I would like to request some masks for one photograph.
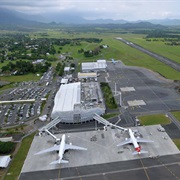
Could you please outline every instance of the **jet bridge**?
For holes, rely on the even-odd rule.
[[[104,124],[107,129],[107,126],[114,127],[121,130],[125,131],[129,130],[128,129],[121,127],[111,123],[102,117],[97,114],[94,114],[93,118],[100,123]]]
[[[59,144],[60,140],[59,138],[58,138],[53,134],[49,131],[52,127],[56,126],[60,121],[61,123],[61,120],[59,116],[57,117],[49,123],[41,128],[39,130],[39,135],[41,136],[43,132],[44,132],[48,133],[51,137],[55,139],[55,143]]]
[[[55,126],[60,122],[61,122],[61,120],[59,116],[57,117],[49,123],[41,128],[39,130],[40,133],[46,130],[48,130]]]

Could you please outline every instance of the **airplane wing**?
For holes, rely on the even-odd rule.
[[[58,161],[60,160],[59,159],[50,163],[51,165],[54,164],[67,163],[69,163],[69,161],[65,160]]]
[[[76,146],[69,144],[65,144],[65,150],[71,149],[72,150],[87,150],[87,148],[83,148],[83,147]]]
[[[53,147],[40,151],[34,154],[35,155],[43,154],[49,152],[55,151],[59,151],[59,149],[60,145],[54,145]]]
[[[132,140],[130,138],[128,139],[124,141],[123,141],[116,146],[121,146],[132,143]]]
[[[151,142],[155,142],[151,140],[147,140],[142,138],[136,138],[137,142],[140,143],[144,143],[142,142],[146,143]]]

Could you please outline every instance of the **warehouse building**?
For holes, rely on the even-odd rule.
[[[54,119],[58,117],[61,119],[61,122],[68,123],[80,123],[92,120],[95,113],[101,115],[105,113],[105,106],[103,100],[102,94],[100,88],[99,83],[95,82],[91,82],[87,83],[76,82],[76,83],[65,84],[61,86],[55,97],[53,110],[52,111],[51,118]]]
[[[85,62],[81,64],[82,66],[82,72],[95,72],[102,71],[106,71],[106,69],[107,65],[106,60],[97,60],[97,62]]]

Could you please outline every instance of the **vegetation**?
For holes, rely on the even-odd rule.
[[[105,119],[109,119],[115,117],[119,115],[119,113],[106,113],[108,114],[104,114],[102,117]]]
[[[179,150],[180,150],[180,139],[173,139],[173,141],[176,145]]]
[[[21,125],[14,127],[1,128],[0,131],[0,133],[1,135],[6,134],[4,135],[11,134],[20,134],[24,133],[23,130],[27,125],[23,124],[25,125],[22,124]]]
[[[161,55],[170,59],[176,62],[180,63],[179,57],[180,55],[179,46],[174,45],[170,45],[169,47],[168,43],[175,42],[175,39],[160,38],[146,38],[146,35],[144,34],[137,34],[139,35],[133,34],[126,34],[121,36],[128,40],[141,46],[151,51]]]
[[[1,142],[0,140],[0,154],[8,154],[12,152],[15,148],[15,143],[11,142]]]
[[[180,121],[180,111],[175,111],[177,112],[172,112],[172,113],[176,118],[176,119]]]
[[[116,109],[118,107],[114,97],[113,96],[112,92],[108,84],[109,83],[101,82],[100,84],[101,90],[102,90],[105,101],[105,103],[108,109]]]
[[[2,71],[3,73],[7,72],[11,74],[18,75],[22,75],[30,73],[42,73],[46,72],[51,65],[51,63],[47,62],[46,62],[42,64],[43,63],[39,63],[33,64],[32,62],[24,61],[17,61],[14,63],[10,62],[5,66],[2,67]]]
[[[141,116],[137,118],[140,120],[140,124],[143,125],[147,126],[150,125],[154,125],[159,124],[163,125],[168,124],[171,122],[164,114],[157,114],[159,115],[155,115]]]
[[[143,67],[152,70],[169,79],[180,80],[180,73],[167,65],[131,47],[115,39],[115,37],[119,36],[138,44],[151,51],[155,52],[173,60],[179,63],[179,55],[180,57],[178,46],[167,46],[164,39],[169,40],[176,37],[162,37],[156,35],[161,34],[173,34],[178,35],[178,29],[164,29],[162,33],[159,28],[152,32],[153,26],[149,29],[136,28],[124,29],[117,25],[104,25],[80,26],[70,27],[64,25],[62,32],[53,28],[48,30],[44,29],[42,32],[22,33],[3,33],[0,44],[0,58],[1,60],[0,67],[5,66],[11,61],[11,63],[21,59],[24,61],[30,61],[42,58],[53,63],[53,67],[57,65],[57,60],[59,59],[62,65],[67,62],[71,65],[75,60],[78,64],[85,61],[95,61],[98,59],[106,59],[108,60],[112,58],[117,59],[121,59],[126,65]],[[66,59],[61,59],[59,55],[63,55]],[[107,46],[107,48],[103,48],[102,44]],[[147,35],[154,35],[151,37]]]
[[[41,78],[35,74],[30,73],[28,74],[21,76],[23,75],[18,75],[14,76],[16,75],[8,76],[0,76],[0,81],[6,81],[14,83],[18,82],[29,81],[37,81]]]
[[[63,63],[62,65],[60,62],[56,65],[55,72],[56,74],[60,76],[62,76],[64,72],[64,70],[65,64]]]
[[[19,179],[18,178],[18,177],[20,173],[26,157],[30,147],[35,134],[31,134],[31,135],[23,139],[23,140],[20,147],[18,152],[17,153],[14,158],[13,158],[8,171],[4,179],[5,180]]]

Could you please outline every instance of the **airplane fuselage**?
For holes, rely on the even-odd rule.
[[[59,152],[58,157],[59,155],[59,161],[61,161],[62,160],[65,149],[65,134],[63,134],[61,140]]]
[[[129,131],[128,130],[129,134],[129,135],[131,139],[131,140],[136,151],[140,154],[141,148],[137,142],[136,138],[135,138],[134,134],[130,128]]]

